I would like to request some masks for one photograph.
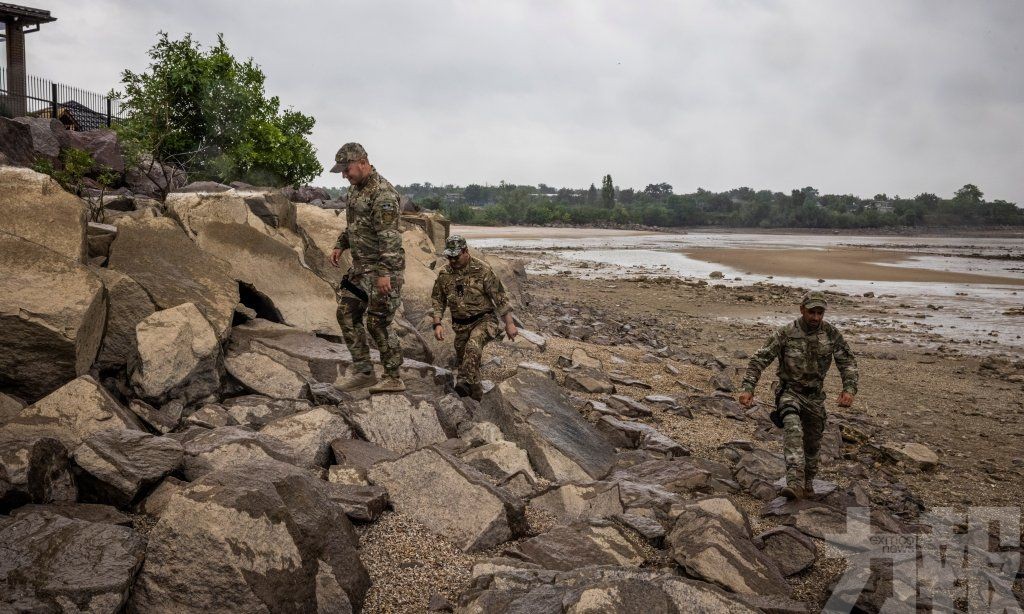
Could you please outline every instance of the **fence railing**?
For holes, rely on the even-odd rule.
[[[0,115],[11,116],[24,116],[58,118],[69,130],[86,131],[111,126],[125,117],[120,102],[116,99],[92,92],[30,75],[26,76],[25,92],[11,91],[8,85],[8,71],[0,66]]]

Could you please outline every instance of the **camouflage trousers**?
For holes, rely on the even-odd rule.
[[[367,338],[368,332],[380,352],[381,362],[386,376],[398,377],[403,358],[399,338],[389,327],[401,302],[402,276],[391,276],[392,292],[383,296],[376,288],[376,275],[371,273],[346,276],[355,289],[343,285],[338,291],[338,301],[337,317],[346,344],[352,356],[354,372],[372,373],[372,366]]]
[[[778,397],[777,406],[783,414],[784,436],[784,453],[787,485],[798,486],[811,482],[817,474],[819,465],[819,453],[826,422],[825,397],[823,393],[811,394],[801,394],[787,389]]]
[[[458,367],[459,380],[467,385],[472,386],[479,384],[479,373],[483,350],[486,344],[498,337],[499,331],[493,317],[486,316],[471,324],[466,325],[452,324],[455,335],[454,342]]]

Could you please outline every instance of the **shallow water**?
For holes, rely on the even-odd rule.
[[[893,251],[908,258],[904,261],[879,265],[998,276],[1024,281],[1024,261],[985,259],[971,256],[1024,255],[1024,240],[1017,238],[853,236],[844,235],[764,234],[697,232],[685,234],[586,237],[584,228],[578,238],[526,238],[520,230],[518,238],[473,238],[473,229],[463,228],[473,245],[486,249],[524,251],[536,256],[527,267],[532,273],[553,274],[566,270],[579,277],[612,278],[644,274],[670,275],[738,286],[764,281],[807,288],[817,288],[856,295],[874,292],[880,304],[894,308],[890,321],[916,330],[927,329],[952,341],[1003,345],[1018,350],[1024,347],[1024,316],[1004,313],[1024,305],[1024,287],[995,283],[940,283],[936,282],[830,279],[820,284],[816,278],[758,274],[692,258],[679,251],[693,248],[754,249],[821,249],[841,247],[860,247]],[[724,272],[725,279],[709,280],[712,271]],[[579,268],[583,262],[594,268]]]

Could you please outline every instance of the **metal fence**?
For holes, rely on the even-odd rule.
[[[70,130],[85,131],[112,126],[125,116],[118,100],[99,94],[30,75],[26,77],[25,94],[11,93],[8,87],[8,71],[0,66],[0,115],[9,116],[27,116],[59,119]]]

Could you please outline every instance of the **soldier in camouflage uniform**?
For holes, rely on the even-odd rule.
[[[439,342],[445,340],[441,321],[446,307],[451,310],[459,377],[459,383],[455,389],[461,395],[480,400],[482,391],[479,381],[479,370],[484,346],[492,340],[499,337],[498,320],[504,321],[504,333],[513,340],[518,333],[504,286],[487,263],[470,255],[465,239],[457,234],[447,238],[444,254],[449,262],[440,272],[433,286],[432,299],[434,335]]]
[[[778,381],[776,385],[776,410],[773,414],[773,421],[781,418],[784,435],[784,453],[786,465],[786,486],[781,493],[789,499],[814,495],[813,480],[818,470],[818,455],[826,421],[824,402],[823,381],[833,358],[842,376],[843,390],[837,400],[840,407],[851,407],[857,390],[858,374],[855,358],[839,330],[823,319],[827,303],[823,292],[811,291],[802,298],[799,319],[776,330],[764,345],[751,359],[743,381],[739,402],[748,407],[752,404],[754,391],[763,370],[778,358]]]
[[[371,386],[370,392],[396,392],[406,389],[399,372],[403,359],[399,342],[395,332],[387,330],[400,304],[405,260],[399,221],[400,216],[399,195],[395,188],[370,165],[365,149],[359,143],[347,143],[338,151],[332,172],[341,172],[351,185],[347,195],[347,227],[338,239],[330,259],[333,266],[337,266],[343,250],[351,249],[352,265],[344,277],[338,293],[339,304],[337,316],[347,346],[353,357],[353,372],[336,386],[342,391]],[[367,331],[380,351],[384,377],[379,383],[373,371],[367,340]]]

